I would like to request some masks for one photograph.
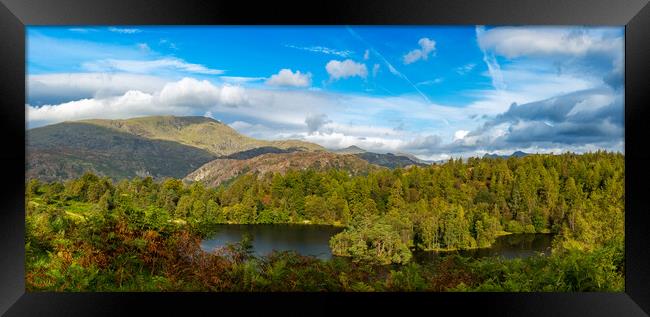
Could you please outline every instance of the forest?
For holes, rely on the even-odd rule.
[[[46,183],[31,179],[26,182],[26,284],[29,291],[401,291],[620,291],[624,288],[624,155],[619,153],[598,151],[584,154],[541,154],[522,157],[453,159],[445,163],[431,166],[373,170],[364,175],[353,176],[342,170],[333,169],[326,171],[303,170],[263,175],[253,174],[239,176],[215,188],[210,188],[200,182],[186,183],[178,179],[134,178],[117,182],[88,173],[77,179]],[[334,259],[321,260],[288,252],[277,252],[261,257],[252,255],[250,241],[244,240],[211,253],[200,250],[199,241],[210,235],[215,224],[255,224],[260,223],[328,224],[343,227],[343,231],[329,240]],[[449,251],[489,247],[498,236],[517,233],[550,233],[554,235],[552,254],[519,259],[488,258],[474,259],[456,255],[443,257],[424,265],[411,261],[414,251]]]

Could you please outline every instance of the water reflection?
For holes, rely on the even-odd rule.
[[[414,255],[415,260],[420,263],[430,261],[438,257],[454,254],[458,254],[464,256],[476,258],[487,257],[495,257],[499,256],[508,259],[529,257],[541,253],[546,255],[550,254],[553,235],[549,234],[513,234],[499,237],[498,237],[491,247],[479,249],[466,250],[451,252],[415,252]]]
[[[249,234],[253,239],[253,251],[256,256],[262,256],[267,255],[274,250],[281,251],[294,251],[300,254],[305,255],[314,256],[321,259],[328,259],[332,257],[331,251],[329,247],[329,239],[343,229],[339,227],[320,225],[265,224],[257,224],[255,225],[221,225],[216,227],[214,236],[201,242],[201,248],[206,251],[210,251],[216,248],[224,246],[228,243],[237,243],[241,241],[244,234]]]
[[[266,256],[274,250],[281,251],[294,251],[303,255],[315,256],[321,259],[328,259],[332,257],[331,251],[329,247],[329,241],[332,236],[343,230],[339,227],[320,225],[263,224],[253,225],[220,225],[215,228],[215,234],[210,238],[202,241],[201,248],[206,251],[211,251],[227,244],[240,242],[245,234],[249,234],[253,239],[253,251],[256,256]],[[426,263],[446,255],[455,254],[477,258],[483,257],[500,256],[508,259],[528,257],[540,253],[549,254],[553,235],[547,234],[513,234],[499,237],[490,248],[467,250],[452,252],[426,252],[418,251],[414,252],[414,260],[419,263]]]

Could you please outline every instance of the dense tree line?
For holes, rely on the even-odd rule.
[[[564,242],[584,249],[602,243],[623,232],[624,160],[622,154],[598,152],[581,155],[532,155],[524,158],[452,160],[445,164],[428,167],[376,171],[364,176],[351,177],[343,171],[331,170],[327,172],[291,171],[286,174],[244,175],[219,188],[210,189],[199,183],[188,185],[177,179],[168,179],[160,183],[154,182],[151,178],[124,180],[114,185],[107,179],[90,174],[64,183],[41,184],[33,179],[28,184],[28,193],[43,192],[44,201],[68,200],[95,203],[103,210],[117,208],[127,213],[133,212],[154,215],[162,221],[173,219],[184,221],[200,232],[205,232],[212,223],[312,223],[342,225],[348,228],[331,242],[335,254],[351,256],[358,259],[372,258],[381,262],[408,262],[410,249],[416,247],[425,250],[449,250],[488,247],[499,234],[553,232],[565,236]]]
[[[453,160],[441,165],[374,171],[367,175],[353,177],[342,171],[291,171],[285,174],[243,175],[217,188],[207,188],[201,183],[185,184],[177,178],[156,182],[149,178],[137,178],[113,183],[108,179],[91,174],[63,183],[42,183],[36,180],[28,181],[26,188],[28,270],[32,273],[55,270],[51,281],[68,279],[57,266],[82,261],[76,266],[68,266],[65,271],[94,269],[89,276],[103,276],[120,285],[125,279],[133,283],[134,271],[148,272],[150,278],[180,257],[178,245],[182,240],[186,250],[193,240],[209,234],[212,226],[221,223],[313,223],[345,226],[345,230],[331,239],[330,245],[334,254],[348,256],[361,265],[408,263],[413,249],[432,250],[448,250],[488,247],[499,234],[527,232],[555,232],[554,255],[560,265],[567,265],[562,254],[610,254],[601,250],[618,250],[613,258],[620,259],[622,250],[624,210],[624,158],[622,154],[599,151],[585,154],[533,155],[522,158]],[[622,264],[613,264],[615,274],[603,269],[606,276],[619,276]],[[467,287],[488,287],[475,281]],[[470,271],[474,270],[473,264],[463,266]],[[498,281],[499,288],[508,281]],[[540,265],[526,262],[518,265]]]

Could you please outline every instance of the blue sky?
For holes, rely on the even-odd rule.
[[[66,27],[27,27],[27,124],[29,128],[70,120],[93,118],[122,118],[161,114],[210,116],[227,124],[244,134],[261,139],[302,139],[335,149],[355,145],[377,152],[408,152],[425,159],[439,159],[523,150],[533,152],[582,152],[600,149],[623,151],[623,27],[518,27],[460,26],[438,27],[372,26],[238,27],[68,26]]]

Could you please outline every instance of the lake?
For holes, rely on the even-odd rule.
[[[210,251],[224,246],[228,243],[237,243],[241,241],[244,234],[246,233],[253,237],[253,251],[256,256],[266,255],[274,250],[281,251],[291,250],[303,255],[314,256],[321,259],[328,259],[332,257],[328,242],[332,236],[344,229],[340,227],[321,225],[275,224],[263,224],[245,225],[231,224],[217,226],[213,236],[201,242],[201,248],[205,251]],[[546,254],[550,253],[552,234],[514,234],[498,237],[490,248],[458,251],[459,254],[472,257],[501,256],[507,258],[527,257],[541,252]],[[414,259],[418,262],[427,262],[434,258],[442,255],[453,254],[453,252],[420,252],[414,252]]]
[[[241,241],[244,234],[247,233],[253,237],[253,251],[256,256],[261,256],[266,255],[274,250],[281,251],[286,251],[293,250],[300,254],[314,256],[321,259],[328,259],[333,257],[329,247],[329,241],[332,236],[343,230],[343,228],[339,227],[324,225],[275,224],[261,224],[247,225],[231,224],[229,225],[220,225],[216,227],[216,232],[211,238],[203,240],[201,244],[201,248],[206,251],[210,251],[220,247],[224,246],[228,243],[237,243]]]
[[[419,251],[414,253],[414,260],[420,263],[427,262],[436,257],[455,254],[459,254],[464,256],[476,258],[487,257],[495,257],[499,256],[508,259],[519,258],[523,258],[535,255],[539,253],[550,254],[553,234],[537,234],[523,233],[521,234],[513,234],[497,237],[494,243],[488,248],[475,249],[447,252],[435,252],[431,251],[427,252]]]

